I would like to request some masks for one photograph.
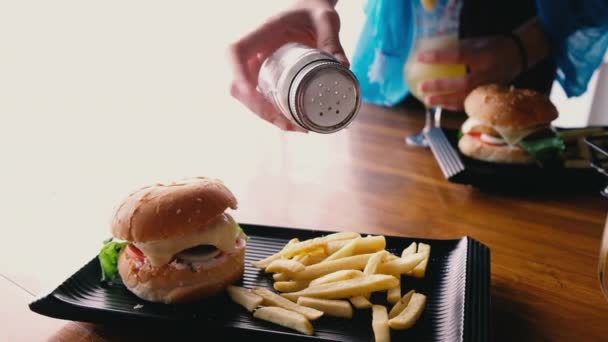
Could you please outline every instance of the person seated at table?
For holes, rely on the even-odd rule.
[[[475,0],[463,0],[460,18],[460,48],[451,50],[422,51],[417,57],[423,63],[461,63],[466,65],[468,72],[464,77],[428,80],[419,85],[424,93],[444,93],[427,96],[424,100],[428,106],[441,106],[449,110],[462,110],[464,98],[476,86],[491,83],[502,83],[549,93],[553,83],[557,79],[569,97],[583,94],[594,71],[602,62],[608,43],[608,0],[551,0],[521,1],[497,0],[493,1]],[[285,130],[301,130],[283,116],[256,90],[258,71],[265,58],[281,46],[290,42],[298,42],[322,49],[353,70],[361,83],[363,101],[384,106],[393,106],[404,100],[409,91],[403,77],[403,65],[409,53],[406,31],[411,29],[409,2],[422,0],[370,0],[365,7],[367,18],[351,66],[340,41],[340,17],[335,8],[337,0],[299,0],[287,9],[273,16],[230,46],[227,52],[234,72],[230,91],[232,95],[260,117]]]

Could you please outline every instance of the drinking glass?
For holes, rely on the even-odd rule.
[[[414,39],[413,46],[404,67],[405,79],[412,94],[424,104],[424,97],[431,94],[419,92],[419,85],[424,81],[432,79],[460,77],[466,75],[466,66],[461,64],[433,64],[421,63],[417,61],[417,54],[422,51],[436,49],[457,49],[459,40],[458,36],[460,12],[462,5],[462,0],[438,0],[434,1],[422,0],[412,0],[412,6],[414,21]],[[430,108],[425,105],[425,126],[420,133],[406,137],[406,143],[412,146],[427,147],[428,145],[425,135],[433,126],[440,127],[441,107]]]

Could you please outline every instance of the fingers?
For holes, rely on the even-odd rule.
[[[251,32],[229,47],[227,56],[233,72],[233,81],[231,85],[231,94],[253,112],[265,120],[285,130],[307,132],[283,116],[257,89],[259,72],[264,60],[272,53],[287,43],[296,42],[311,46],[315,46],[333,55],[342,63],[349,67],[349,63],[339,40],[340,20],[335,10],[325,8],[312,11],[308,9],[297,9],[277,15],[267,21],[257,29]]]
[[[257,54],[262,61],[280,47],[290,42],[310,43],[314,41],[305,31],[306,23],[306,13],[302,12],[292,12],[287,15],[280,14],[271,18],[259,27],[242,38],[230,47],[239,56],[251,57]],[[294,27],[300,28],[299,30],[291,29]]]
[[[266,121],[284,130],[289,131],[308,132],[301,128],[287,119],[287,118],[277,111],[273,104],[264,98],[257,90],[253,89],[244,82],[233,82],[231,89],[231,95],[241,102],[250,110]]]
[[[447,48],[424,50],[418,53],[417,57],[418,61],[423,63],[462,64],[468,65],[471,64],[476,64],[479,54],[480,49],[485,42],[478,39],[470,39],[468,40],[462,40],[458,42],[458,45],[451,48]]]
[[[334,10],[323,10],[314,14],[314,19],[317,38],[317,47],[331,54],[340,62],[349,68],[350,65],[339,39],[340,23],[339,15]]]
[[[463,77],[429,80],[422,82],[419,86],[424,94],[428,94],[425,98],[425,104],[428,106],[440,106],[447,109],[457,111],[463,109],[464,100],[471,90],[484,82],[483,74],[473,72]]]
[[[300,38],[293,30],[287,29],[295,22],[302,20],[300,14],[296,13],[288,16],[277,16],[269,20],[257,29],[247,35],[229,47],[226,55],[233,70],[233,79],[230,90],[232,96],[239,100],[249,109],[263,119],[284,130],[307,132],[291,122],[280,113],[276,109],[262,94],[257,91],[258,75],[263,61],[274,51],[286,43],[296,41],[302,42],[306,40],[305,35],[300,30]]]
[[[423,93],[435,93],[456,92],[460,92],[469,90],[471,82],[469,75],[464,77],[439,79],[428,80],[423,82],[419,85],[419,91]]]
[[[440,64],[438,63],[447,64],[463,64],[463,58],[460,49],[443,49],[441,50],[429,50],[418,53],[417,58],[419,62],[423,63]]]
[[[228,50],[228,56],[232,65],[235,67],[235,76],[245,79],[252,84],[257,83],[257,75],[262,62],[274,51],[286,43],[303,40],[302,38],[298,38],[289,27],[288,19],[295,16],[278,16],[271,19],[258,28],[231,45]]]
[[[468,72],[466,76],[457,78],[450,78],[446,75],[443,79],[426,80],[419,85],[419,91],[427,95],[424,102],[431,106],[440,105],[445,108],[453,110],[462,110],[464,99],[468,93],[477,86],[490,83],[508,83],[515,77],[512,59],[518,58],[509,58],[508,49],[505,50],[504,38],[489,36],[460,41],[457,48],[421,51],[416,57],[419,62],[429,64],[463,64],[467,66]]]

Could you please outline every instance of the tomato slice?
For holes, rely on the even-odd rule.
[[[130,256],[139,260],[142,262],[145,260],[145,255],[137,247],[132,244],[129,244],[126,250],[129,255]]]
[[[481,143],[494,146],[504,146],[507,144],[499,144],[486,141],[482,140],[481,137],[482,133],[478,132],[471,132],[466,134],[480,141]]]

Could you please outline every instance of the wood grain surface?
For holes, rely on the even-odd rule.
[[[597,191],[578,193],[529,193],[523,189],[518,193],[489,192],[446,181],[430,151],[404,146],[404,136],[420,130],[423,121],[420,109],[410,103],[395,109],[364,106],[360,115],[346,133],[338,134],[307,144],[305,135],[290,139],[280,138],[273,144],[249,142],[259,150],[241,169],[233,189],[239,199],[238,220],[242,222],[333,230],[349,230],[367,233],[432,238],[452,238],[469,235],[491,248],[493,322],[495,341],[599,341],[608,339],[608,302],[601,296],[596,271],[600,241],[608,206]],[[0,278],[2,325],[0,340],[55,340],[59,341],[118,340],[157,340],[172,333],[161,328],[139,329],[58,321],[29,312],[27,304],[33,297],[18,286],[32,290],[51,285],[45,278],[25,268],[22,272],[4,269],[0,271],[6,278]],[[455,128],[463,120],[462,116],[445,114],[444,124]]]

